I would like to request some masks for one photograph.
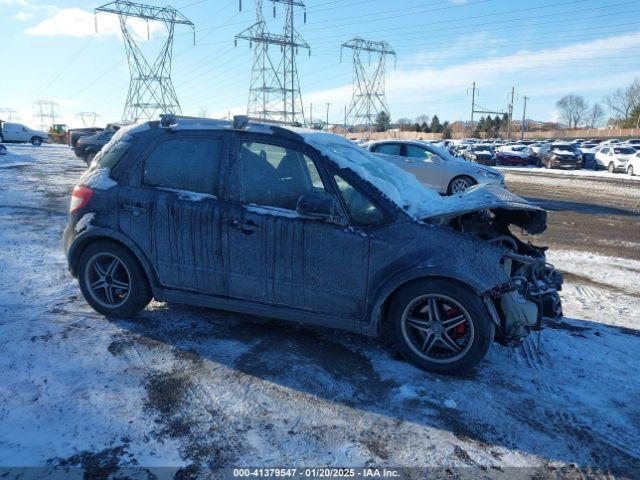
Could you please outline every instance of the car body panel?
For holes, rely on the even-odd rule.
[[[33,138],[38,138],[43,142],[48,141],[48,133],[41,131],[32,129],[22,124],[11,122],[4,122],[0,122],[0,131],[3,142],[8,143],[26,143],[31,142]]]

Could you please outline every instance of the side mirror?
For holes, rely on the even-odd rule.
[[[298,200],[296,210],[299,215],[303,217],[320,220],[331,223],[335,223],[341,225],[345,223],[343,218],[340,212],[340,208],[337,200],[334,195],[324,192],[314,192],[301,195]]]

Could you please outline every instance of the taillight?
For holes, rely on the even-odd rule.
[[[69,208],[70,214],[82,208],[87,205],[91,198],[93,194],[93,190],[85,186],[79,185],[74,187]]]

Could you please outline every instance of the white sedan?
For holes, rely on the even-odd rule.
[[[426,142],[410,140],[384,140],[380,141],[374,141],[366,145],[366,149],[395,164],[414,175],[422,184],[443,194],[449,195],[462,192],[477,184],[493,184],[504,186],[504,176],[498,171],[490,167],[468,162],[463,159],[455,157],[446,150]]]
[[[615,145],[601,147],[595,154],[596,168],[606,168],[611,173],[617,172],[626,173],[631,159],[636,156],[636,150],[631,147]]]

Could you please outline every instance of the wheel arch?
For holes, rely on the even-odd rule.
[[[490,311],[485,301],[486,293],[491,287],[490,286],[480,285],[467,278],[462,278],[451,270],[435,269],[422,269],[418,272],[406,272],[389,280],[376,291],[369,315],[369,322],[363,326],[363,333],[372,336],[385,336],[387,332],[386,328],[388,324],[388,312],[391,301],[400,290],[410,284],[425,280],[442,280],[456,284],[462,288],[469,289],[473,291],[487,307],[487,313],[494,322],[499,319]]]
[[[143,270],[155,298],[162,301],[162,290],[156,273],[149,260],[139,247],[133,242],[125,236],[117,232],[108,229],[96,228],[89,228],[77,236],[67,251],[67,256],[69,268],[72,275],[76,278],[78,271],[78,263],[82,254],[88,246],[98,241],[105,241],[113,243],[129,251],[139,263]]]

